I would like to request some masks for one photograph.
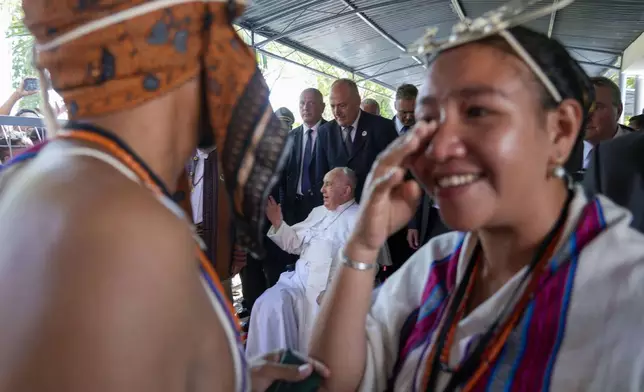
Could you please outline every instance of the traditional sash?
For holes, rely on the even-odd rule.
[[[473,390],[509,391],[541,390],[549,387],[555,362],[565,333],[566,321],[577,266],[582,249],[607,227],[599,200],[594,197],[583,209],[577,225],[554,256],[549,262],[549,269],[539,281],[537,293],[529,303],[517,326],[513,330],[497,359],[478,381]],[[412,319],[408,319],[405,335],[401,335],[399,357],[389,384],[392,390],[400,371],[411,352],[424,345],[423,351],[428,351],[435,331],[446,308],[448,295],[456,286],[456,271],[463,244],[462,240],[452,254],[445,259],[433,262],[423,293],[420,306],[412,312]],[[418,380],[425,366],[420,360],[414,374],[414,380]],[[414,392],[418,388],[414,383]],[[412,321],[413,328],[408,327]]]

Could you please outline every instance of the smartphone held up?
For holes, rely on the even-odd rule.
[[[25,78],[23,82],[23,89],[26,91],[37,91],[40,89],[39,80],[36,78]]]

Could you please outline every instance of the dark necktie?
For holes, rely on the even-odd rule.
[[[351,133],[353,129],[353,126],[349,126],[345,128],[344,127],[343,133],[344,143],[347,150],[347,152],[350,156],[352,153],[352,144]]]
[[[311,187],[310,176],[310,169],[309,171],[312,155],[312,129],[308,129],[306,133],[307,140],[306,141],[304,150],[302,170],[301,181],[301,188],[302,194],[306,194],[310,191]]]
[[[400,135],[402,135],[406,133],[409,129],[409,127],[407,126],[403,126],[400,131]]]

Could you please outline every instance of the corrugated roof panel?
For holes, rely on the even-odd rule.
[[[429,27],[435,26],[439,28],[439,35],[448,35],[452,25],[458,21],[458,17],[452,9],[450,1],[440,0],[432,1],[411,1],[400,4],[394,7],[390,7],[364,12],[370,19],[404,45],[408,46],[420,39]],[[366,2],[372,3],[377,2],[377,0],[370,0]]]
[[[387,62],[382,64],[378,64],[370,67],[362,68],[360,71],[369,75],[375,75],[388,74],[395,70],[400,70],[400,69],[412,66],[420,66],[416,61],[408,57],[402,55],[393,57]]]
[[[468,17],[475,18],[487,12],[498,8],[507,3],[507,1],[501,0],[486,1],[474,0],[464,0],[461,2],[463,5],[463,10]],[[550,17],[546,16],[530,22],[524,26],[543,33],[547,33],[550,21]],[[544,5],[542,4],[538,4],[528,7],[528,11],[540,8]]]
[[[644,31],[644,1],[620,0],[603,1],[599,0],[585,0],[573,2],[569,7],[558,12],[556,17],[555,36],[568,45],[622,51]]]
[[[300,4],[304,1],[301,0],[253,0],[248,6],[243,16],[244,19],[260,22],[264,19],[271,18],[273,14],[278,12],[287,11]]]
[[[383,38],[360,19],[355,17],[351,20],[341,21],[312,32],[305,32],[293,35],[291,39],[334,58],[352,67],[363,64],[391,58],[403,53]]]
[[[298,11],[291,12],[282,18],[272,22],[267,26],[273,31],[280,33],[296,29],[306,30],[310,31],[344,21],[349,20],[355,16],[349,15],[342,16],[334,20],[331,20],[320,25],[314,25],[308,28],[308,25],[326,18],[336,17],[339,15],[346,14],[349,10],[339,1],[332,0],[319,4],[314,5]]]
[[[419,86],[424,82],[424,78],[426,71],[424,68],[419,66],[408,70],[392,74],[386,75],[378,79],[392,86],[396,87],[404,83],[409,83],[414,85]]]
[[[377,81],[395,86],[403,82],[421,84],[424,71],[421,66],[388,73],[414,64],[414,60],[407,57],[401,58],[402,52],[354,14],[334,18],[310,27],[318,21],[352,11],[342,0],[253,0],[242,20],[242,25],[248,28],[263,27],[257,32],[272,35],[291,32],[282,42],[305,48],[309,54],[326,57],[349,68],[360,68],[361,72],[369,76],[378,75]],[[552,35],[568,46],[592,49],[606,49],[621,53],[644,29],[644,0],[578,0],[567,8],[557,12]],[[439,36],[446,36],[457,19],[450,0],[401,0],[392,4],[392,0],[350,0],[359,9],[367,9],[363,12],[367,17],[404,46],[408,46],[422,36],[427,27],[436,25],[439,29]],[[475,17],[505,4],[506,0],[460,0],[466,16]],[[612,64],[618,59],[614,54],[596,52],[589,50],[569,49],[574,58],[582,62]],[[550,22],[550,15],[529,23],[528,27],[547,33]],[[601,73],[606,67],[584,64],[584,68],[591,74]]]
[[[617,60],[617,56],[605,53],[601,53],[575,49],[573,48],[568,48],[568,51],[574,59],[583,62],[589,62],[593,63],[613,65]]]

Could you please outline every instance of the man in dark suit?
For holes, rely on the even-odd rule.
[[[632,116],[629,120],[629,126],[635,131],[644,131],[644,114],[639,114],[641,115]]]
[[[408,228],[400,230],[405,232],[404,236],[406,244],[411,251],[411,253],[421,245],[425,243],[429,236],[433,225],[437,219],[441,224],[437,209],[434,207],[428,194],[424,194],[422,198],[417,212],[410,222]],[[393,120],[395,124],[397,133],[400,135],[404,134],[412,128],[415,124],[415,114],[416,98],[418,94],[418,90],[414,85],[408,84],[403,84],[396,90],[395,103],[396,114]],[[396,266],[389,271],[395,270]]]
[[[424,194],[419,205],[417,212],[408,225],[407,236],[408,245],[414,250],[425,244],[432,238],[450,231],[450,229],[443,223],[438,209],[434,204],[432,199],[428,194]]]
[[[316,144],[316,153],[315,167],[317,188],[321,188],[324,175],[333,168],[340,167],[348,167],[354,171],[357,177],[356,199],[359,203],[366,178],[378,154],[382,151],[398,136],[393,121],[385,118],[367,113],[360,109],[361,100],[356,83],[349,79],[340,79],[335,81],[331,87],[330,98],[330,103],[335,119],[321,126],[318,132],[318,138]]]
[[[591,151],[600,143],[606,141],[617,138],[630,133],[631,129],[618,123],[620,117],[623,111],[623,104],[620,89],[613,81],[605,77],[600,76],[591,78],[593,84],[595,89],[594,104],[594,109],[590,114],[586,125],[584,137],[586,141],[583,154],[583,167],[585,168],[589,165]]]
[[[644,132],[633,132],[599,144],[592,150],[590,163],[584,176],[584,187],[589,194],[601,194],[605,195],[618,204],[630,210],[633,215],[632,227],[644,233]]]
[[[300,96],[299,109],[303,124],[292,130],[289,136],[294,139],[293,147],[279,185],[279,201],[282,208],[284,221],[290,225],[304,221],[313,208],[322,205],[322,197],[320,189],[314,181],[315,177],[314,165],[315,161],[315,147],[320,126],[326,123],[322,116],[325,106],[321,92],[313,87],[303,91]]]
[[[403,135],[410,130],[415,124],[415,109],[418,90],[414,85],[408,84],[402,84],[396,91],[394,104],[396,111],[396,115],[392,118],[398,136]],[[413,255],[415,249],[408,240],[409,234],[411,231],[406,228],[403,228],[395,233],[389,238],[388,243],[392,259],[392,266],[385,268],[380,274],[380,278],[384,280],[402,266],[407,259]],[[411,174],[407,175],[411,178]]]
[[[397,133],[401,135],[405,133],[415,125],[415,114],[416,98],[418,94],[418,90],[414,85],[408,84],[402,84],[396,91],[394,106],[396,110],[396,114],[392,120],[394,121]]]

